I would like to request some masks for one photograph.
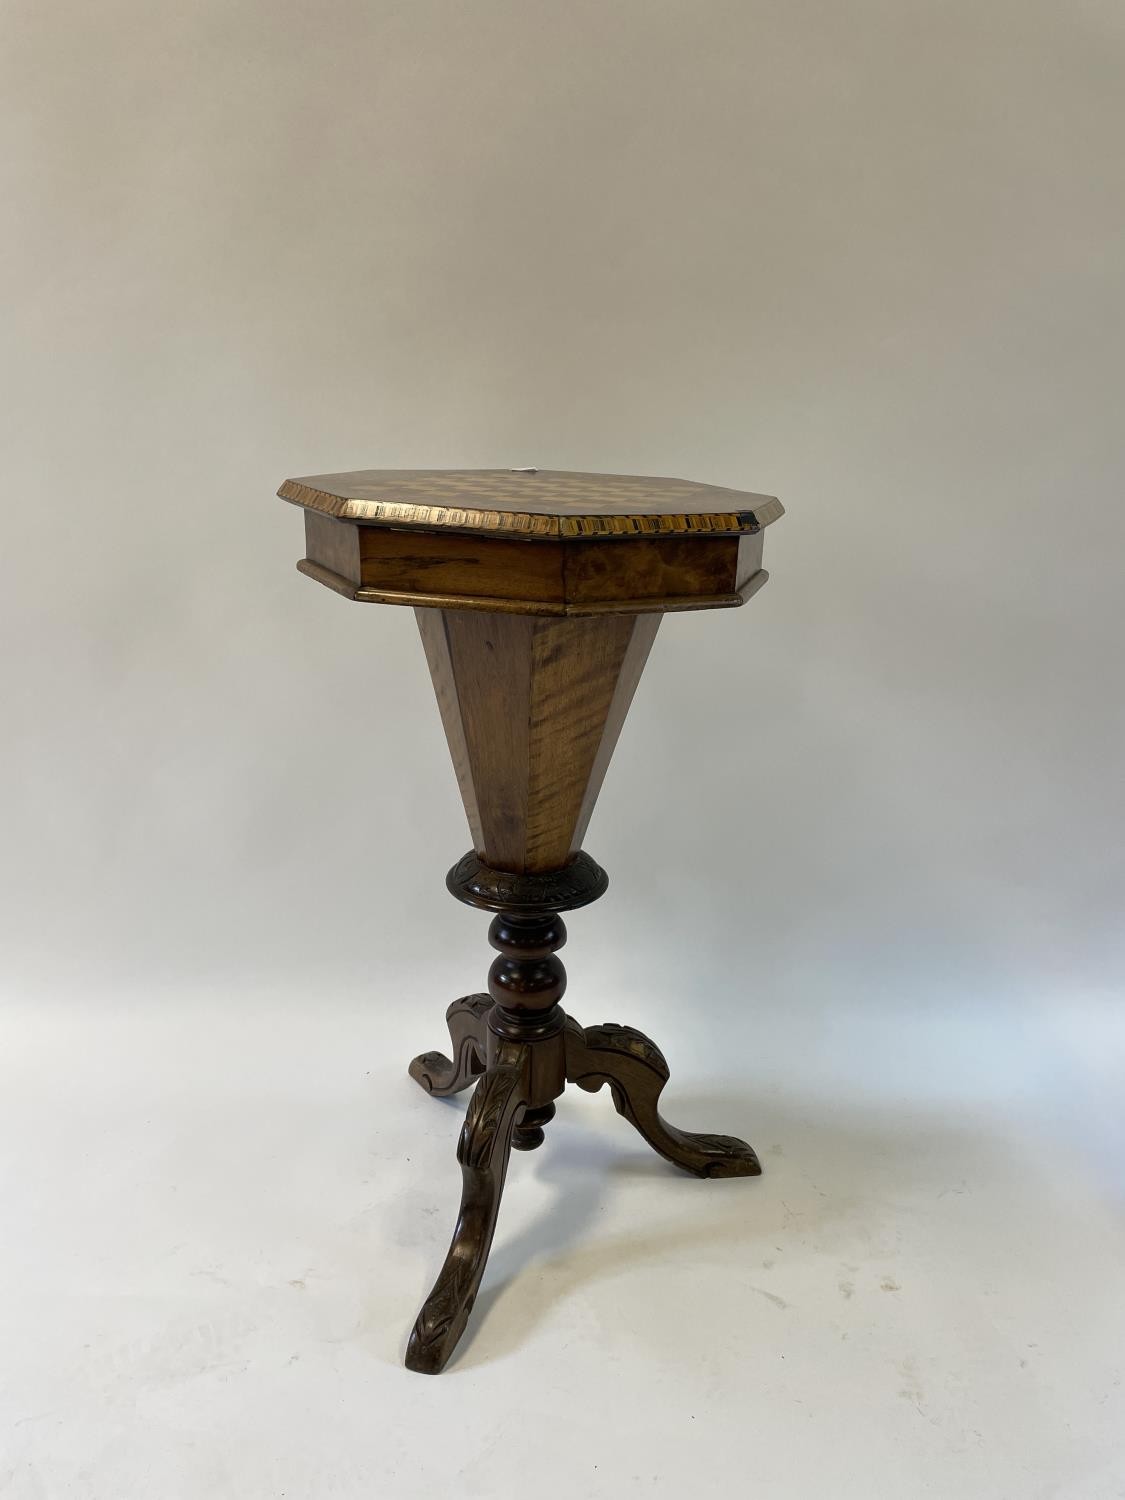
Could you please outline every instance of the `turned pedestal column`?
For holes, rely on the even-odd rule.
[[[761,565],[763,529],[783,513],[777,499],[687,481],[531,470],[369,471],[287,480],[278,493],[305,510],[306,553],[299,570],[351,600],[414,606],[474,845],[449,873],[446,885],[456,898],[493,914],[488,936],[495,953],[486,992],[456,1000],[446,1012],[452,1053],[426,1052],[410,1063],[410,1075],[428,1092],[444,1096],[475,1085],[458,1146],[464,1187],[449,1255],[409,1337],[406,1362],[414,1370],[435,1374],[444,1367],[465,1328],[489,1253],[510,1152],[538,1147],[568,1081],[593,1092],[608,1083],[615,1107],[663,1157],[699,1177],[755,1176],[761,1169],[752,1148],[733,1137],[684,1133],[663,1120],[656,1105],[669,1071],[658,1047],[639,1031],[615,1023],[583,1028],[560,1007],[567,979],[558,952],[567,939],[562,915],[603,895],[608,877],[581,848],[591,813],[663,613],[741,605],[767,580]]]

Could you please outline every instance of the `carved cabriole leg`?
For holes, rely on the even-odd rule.
[[[415,1324],[407,1349],[406,1367],[421,1373],[440,1373],[465,1329],[489,1254],[511,1149],[531,1150],[544,1140],[543,1126],[555,1113],[554,1099],[565,1089],[565,1017],[558,1002],[566,983],[565,971],[555,952],[566,940],[565,926],[556,912],[532,914],[501,912],[492,920],[488,939],[498,954],[489,971],[489,997],[473,997],[484,1015],[487,1069],[472,1096],[457,1150],[463,1177],[461,1210],[443,1269]]]
[[[414,1058],[409,1067],[410,1075],[429,1093],[438,1097],[445,1097],[461,1091],[476,1081],[485,1070],[487,1046],[486,1037],[486,1018],[493,1005],[491,995],[475,994],[454,1001],[447,1010],[446,1017],[452,1044],[452,1060],[439,1052],[429,1052]]]
[[[734,1137],[685,1132],[667,1124],[658,1113],[658,1098],[670,1074],[665,1059],[654,1043],[637,1030],[614,1024],[582,1028],[574,1019],[566,1020],[566,1079],[593,1093],[608,1082],[617,1112],[630,1121],[656,1151],[678,1166],[702,1178],[757,1176],[761,1170],[757,1155],[749,1145]]]
[[[417,1319],[409,1341],[405,1361],[409,1370],[436,1375],[443,1369],[465,1329],[483,1274],[494,1233],[517,1118],[528,1101],[530,1072],[527,1046],[504,1040],[496,1047],[494,1063],[478,1084],[469,1105],[457,1150],[463,1178],[461,1207],[446,1261]]]

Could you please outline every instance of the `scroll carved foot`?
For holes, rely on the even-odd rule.
[[[759,1175],[762,1167],[750,1145],[734,1137],[684,1132],[666,1123],[658,1112],[658,1099],[670,1073],[658,1047],[638,1030],[614,1024],[584,1028],[568,1019],[566,1031],[566,1080],[594,1093],[608,1082],[617,1112],[630,1121],[656,1151],[676,1165],[700,1177],[714,1178]]]
[[[460,1092],[475,1082],[485,1070],[486,1034],[485,1019],[494,1002],[488,994],[475,994],[456,1000],[448,1008],[446,1017],[452,1044],[453,1060],[438,1052],[428,1052],[413,1059],[409,1066],[409,1073],[427,1092],[441,1098]]]
[[[480,1079],[469,1105],[457,1152],[464,1179],[461,1207],[445,1263],[417,1319],[408,1344],[405,1363],[410,1370],[434,1375],[444,1368],[465,1328],[482,1278],[493,1237],[517,1118],[527,1104],[529,1092],[528,1047],[515,1041],[500,1042],[494,1067]]]

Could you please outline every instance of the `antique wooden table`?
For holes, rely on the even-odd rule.
[[[752,1147],[733,1137],[684,1133],[664,1121],[656,1106],[669,1072],[659,1048],[640,1032],[614,1023],[583,1028],[559,1007],[566,980],[557,952],[567,937],[560,913],[594,901],[607,889],[607,875],[581,848],[594,803],[663,612],[742,605],[763,583],[763,529],[784,513],[777,499],[684,480],[528,470],[366,471],[286,480],[278,494],[305,510],[306,554],[299,571],[353,600],[414,606],[474,845],[447,875],[448,890],[463,902],[494,913],[488,940],[498,953],[488,973],[488,992],[455,1000],[446,1013],[453,1058],[429,1051],[410,1063],[411,1076],[432,1095],[448,1095],[476,1084],[457,1147],[464,1180],[461,1207],[445,1264],[414,1325],[405,1360],[411,1370],[439,1373],[464,1331],[489,1253],[510,1151],[537,1148],[567,1082],[594,1092],[608,1082],[615,1107],[663,1157],[699,1177],[750,1176],[761,1170]]]

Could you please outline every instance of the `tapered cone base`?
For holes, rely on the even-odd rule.
[[[565,865],[579,851],[597,796],[660,620],[660,614],[549,617],[462,610],[417,609],[416,613],[475,848],[483,860],[495,869],[522,872],[552,871]]]

